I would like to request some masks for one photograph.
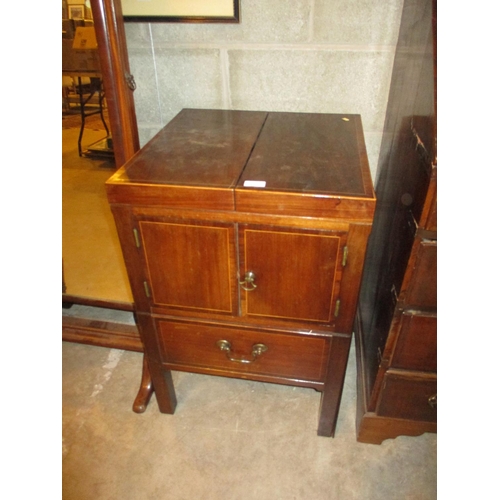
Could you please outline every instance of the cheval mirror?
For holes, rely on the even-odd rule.
[[[104,182],[139,149],[139,143],[122,13],[120,0],[90,0],[90,12],[72,11],[73,5],[63,5],[63,78],[62,225],[63,231],[62,240],[63,340],[141,351],[142,347],[132,315],[133,301],[112,215],[108,205]],[[76,28],[89,28],[93,31],[91,35],[78,45]],[[93,307],[98,315],[80,314],[80,310],[91,311]],[[115,321],[123,311],[125,320]],[[87,31],[79,29],[78,37]],[[69,19],[65,26],[64,15]]]

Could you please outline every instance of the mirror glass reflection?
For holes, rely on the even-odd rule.
[[[65,9],[63,3],[62,42],[63,47],[62,80],[62,225],[63,293],[88,300],[133,303],[132,296],[113,218],[107,201],[104,182],[114,173],[115,169],[105,97],[94,36],[92,15],[88,6],[83,10]]]

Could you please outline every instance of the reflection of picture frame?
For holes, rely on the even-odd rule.
[[[68,10],[69,16],[68,14],[69,19],[79,20],[84,19],[85,19],[85,6],[83,5],[68,5]]]
[[[239,23],[240,15],[240,0],[150,0],[146,1],[142,0],[121,0],[122,10],[125,21],[153,22],[213,23]]]

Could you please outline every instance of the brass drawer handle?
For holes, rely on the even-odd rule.
[[[252,345],[251,359],[239,358],[234,358],[231,351],[232,347],[229,341],[225,340],[220,340],[216,342],[217,347],[222,351],[226,352],[226,356],[230,361],[239,363],[248,364],[254,362],[259,356],[268,350],[268,347],[265,345],[260,343]]]
[[[254,272],[253,271],[249,271],[245,273],[245,277],[243,281],[239,281],[240,286],[245,290],[247,291],[251,291],[256,290],[257,286],[254,282],[254,281],[256,277]]]
[[[437,408],[437,394],[434,394],[428,398],[428,403],[430,407],[434,409]]]

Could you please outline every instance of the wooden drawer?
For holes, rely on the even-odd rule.
[[[318,335],[256,330],[200,323],[157,320],[157,328],[160,340],[162,361],[171,369],[176,369],[224,375],[253,374],[270,378],[279,378],[317,382],[324,382],[331,337]],[[263,344],[267,349],[260,354],[252,355],[255,345]],[[219,341],[226,341],[230,350],[222,350]]]
[[[413,267],[409,275],[408,283],[403,285],[406,291],[405,303],[406,307],[413,307],[429,309],[437,309],[437,242],[430,240],[421,240],[417,239],[415,242],[416,256]],[[408,267],[412,267],[411,262]]]
[[[399,332],[391,362],[391,367],[418,371],[437,372],[437,319],[436,315],[428,314],[423,314],[407,311],[402,314],[399,326]]]
[[[384,383],[376,413],[380,416],[421,421],[437,422],[437,379],[433,376],[426,377],[412,374],[392,373],[388,372],[385,376]]]

